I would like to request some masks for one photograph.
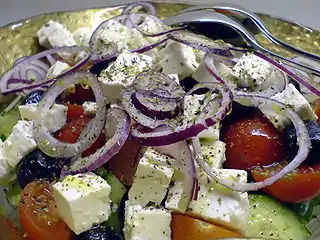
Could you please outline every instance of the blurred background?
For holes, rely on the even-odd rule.
[[[316,29],[320,29],[320,17],[319,13],[320,5],[320,0],[308,0],[304,1],[300,0],[224,0],[202,0],[186,1],[176,0],[172,2],[210,3],[220,2],[236,3],[256,12],[265,13],[276,16],[281,16],[285,18],[293,20],[301,24],[309,26]],[[123,3],[134,2],[129,0],[56,0],[52,1],[48,0],[0,0],[1,5],[0,12],[0,26],[36,15],[47,12],[62,11],[67,11],[79,9],[101,7],[108,5],[125,4]],[[169,1],[167,0],[163,0],[162,2]]]

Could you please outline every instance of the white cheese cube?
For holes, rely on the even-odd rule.
[[[175,159],[160,153],[160,152],[150,147],[145,151],[145,152],[141,159],[140,160],[141,162],[145,162],[150,163],[155,165],[159,165],[166,166],[172,168],[177,171],[181,171],[182,169],[182,162]]]
[[[174,212],[185,212],[188,206],[189,202],[189,200],[184,190],[184,173],[181,171],[175,171],[175,172],[172,178],[172,182],[170,184],[169,190],[167,196],[167,198],[165,202],[165,207],[170,210]]]
[[[15,178],[15,168],[11,167],[8,163],[8,157],[7,157],[3,154],[3,150],[1,146],[0,151],[0,185],[2,186],[6,186],[11,180]]]
[[[153,204],[159,205],[165,197],[174,171],[173,169],[165,166],[152,164],[148,161],[141,161],[140,159],[134,178],[132,186],[129,191],[128,196],[129,194],[129,202],[134,205],[138,204],[142,206],[146,206],[150,203],[155,203]]]
[[[198,118],[201,113],[203,109],[207,104],[209,100],[205,100],[205,95],[189,95],[184,97],[184,123],[186,124],[193,123]],[[198,134],[200,140],[207,140],[209,141],[214,140],[218,140],[220,135],[220,124],[219,122],[212,126],[208,128],[209,129],[204,130]],[[219,108],[219,106],[218,102],[213,102],[209,113],[213,115],[215,111]],[[203,103],[200,102],[202,101]]]
[[[92,30],[91,28],[87,27],[81,27],[83,28],[78,28],[77,30],[72,33],[74,34],[72,34],[75,41],[78,46],[89,46],[89,42],[93,31]]]
[[[56,61],[49,69],[46,76],[48,78],[52,78],[58,76],[60,74],[65,70],[71,67],[66,63],[60,61]]]
[[[158,56],[160,60],[158,64],[162,68],[162,72],[166,74],[178,74],[181,79],[191,75],[194,71],[198,68],[199,64],[197,61],[196,56],[192,48],[186,45],[176,42],[170,42],[166,47],[159,51]]]
[[[57,131],[63,127],[66,123],[67,119],[67,113],[68,107],[64,105],[58,104],[54,104],[52,107],[47,113],[45,120],[46,127],[47,127],[50,133],[56,132]],[[19,108],[20,115],[23,120],[27,120],[31,121],[32,120],[36,122],[40,120],[40,116],[41,114],[38,109],[38,104],[29,104],[27,105],[21,105],[17,108]]]
[[[35,140],[34,137],[33,126],[33,122],[30,122],[22,120],[23,121],[18,121],[18,123],[13,127],[12,132],[9,136],[4,142],[2,148],[3,154],[8,158],[7,161],[10,166],[14,168],[25,155],[36,149],[37,145]]]
[[[50,21],[41,28],[37,33],[37,35],[39,40],[39,44],[47,48],[63,47],[68,46],[75,46],[76,44],[70,31],[64,26],[58,22],[50,20]],[[70,57],[70,53],[63,53],[62,55],[67,56],[65,57]]]
[[[233,191],[220,185],[215,182],[210,180],[206,173],[201,173],[199,177],[199,191],[198,200],[192,200],[190,203],[187,211],[191,214],[207,221],[230,228],[241,231],[245,228],[248,222],[249,207],[248,194]],[[247,172],[242,170],[217,169],[221,178],[230,179],[236,182],[240,182],[245,183],[247,180]]]
[[[262,85],[269,76],[271,73],[272,69],[272,65],[263,59],[253,54],[244,54],[238,61],[232,70],[232,74],[236,77],[238,84],[242,87],[253,87],[257,86]]]
[[[143,208],[142,206],[138,205],[127,205],[125,210],[125,214],[124,235],[125,240],[171,240],[171,231],[170,227],[171,221],[171,214],[167,210],[163,209],[159,209],[152,207]]]
[[[225,157],[226,145],[224,142],[217,140],[219,141],[210,142],[202,141],[201,143],[201,147],[203,155],[204,160],[213,168],[222,168],[222,164],[225,162],[226,158]]]
[[[111,188],[105,180],[98,176],[92,173],[87,173],[83,174],[79,174],[72,176],[67,176],[60,182],[53,184],[54,195],[56,202],[59,214],[64,221],[74,233],[79,234],[88,230],[94,225],[100,224],[108,219],[111,213],[110,202],[111,204],[110,196]]]
[[[294,85],[290,83],[285,90],[271,97],[272,99],[277,100],[283,103],[292,107],[295,112],[299,114],[300,117],[304,120],[317,120],[317,116],[308,102],[300,93],[295,87]],[[290,122],[289,118],[286,115],[283,109],[274,104],[263,104],[258,107],[268,118],[273,124],[273,125],[281,130],[283,130]]]
[[[115,102],[121,98],[123,92],[127,87],[131,86],[136,76],[143,71],[148,69],[151,67],[152,59],[151,57],[141,54],[136,53],[132,53],[125,51],[119,55],[115,62],[111,63],[107,68],[100,73],[99,79],[102,85],[103,90],[106,97],[109,102]]]
[[[95,102],[87,101],[85,102],[84,102],[82,106],[84,110],[84,114],[88,116],[90,116],[95,115],[97,110],[97,106]]]
[[[178,84],[180,85],[180,82],[178,74],[168,74],[168,76],[172,79]]]

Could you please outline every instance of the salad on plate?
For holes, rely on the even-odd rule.
[[[320,238],[320,149],[320,111],[318,77],[291,68],[266,55],[245,47],[234,46],[221,39],[213,39],[193,31],[187,26],[169,26],[156,16],[156,8],[148,2],[137,2],[124,7],[121,14],[102,22],[95,30],[84,26],[71,33],[61,22],[51,20],[39,29],[35,37],[44,51],[15,60],[14,64],[0,79],[1,102],[4,107],[0,115],[0,183],[5,194],[1,202],[0,239],[58,240],[100,240],[111,239],[138,240],[255,239],[303,240]],[[296,61],[307,61],[301,57],[295,57]],[[308,63],[317,68],[319,63]]]

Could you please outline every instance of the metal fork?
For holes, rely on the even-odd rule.
[[[208,11],[203,9],[215,9],[216,7],[220,10],[230,10],[236,11],[243,14],[251,19],[257,26],[260,31],[273,42],[282,47],[305,57],[313,60],[320,61],[320,56],[304,51],[284,42],[272,35],[261,19],[256,15],[248,11],[241,8],[236,8],[229,5],[211,5],[212,6],[195,6],[185,10],[181,12],[174,16],[168,18],[164,20],[166,24],[171,25],[178,25],[182,24],[207,22],[222,24],[229,27],[233,29],[243,38],[247,41],[252,48],[259,51],[270,55],[277,59],[282,60],[286,64],[292,67],[320,77],[320,70],[314,69],[313,68],[303,64],[295,62],[292,60],[284,57],[265,48],[258,43],[254,35],[250,32],[238,21],[215,11]]]

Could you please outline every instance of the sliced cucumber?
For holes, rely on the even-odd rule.
[[[107,226],[111,227],[112,230],[119,233],[122,231],[123,225],[123,219],[121,219],[121,208],[120,203],[123,196],[127,191],[127,189],[112,173],[101,167],[95,171],[95,173],[106,180],[111,187],[111,191],[110,198],[112,202],[112,207],[113,211],[110,216],[106,223]]]
[[[301,222],[299,217],[285,206],[273,199],[267,196],[263,195],[257,195],[253,194],[249,196],[250,208],[249,223],[247,228],[245,232],[246,237],[273,239],[286,240],[307,240],[310,234],[305,226]]]
[[[19,112],[17,108],[14,108],[9,111],[1,114],[0,117],[0,137],[3,141],[11,134],[13,126],[20,120],[20,116]]]

